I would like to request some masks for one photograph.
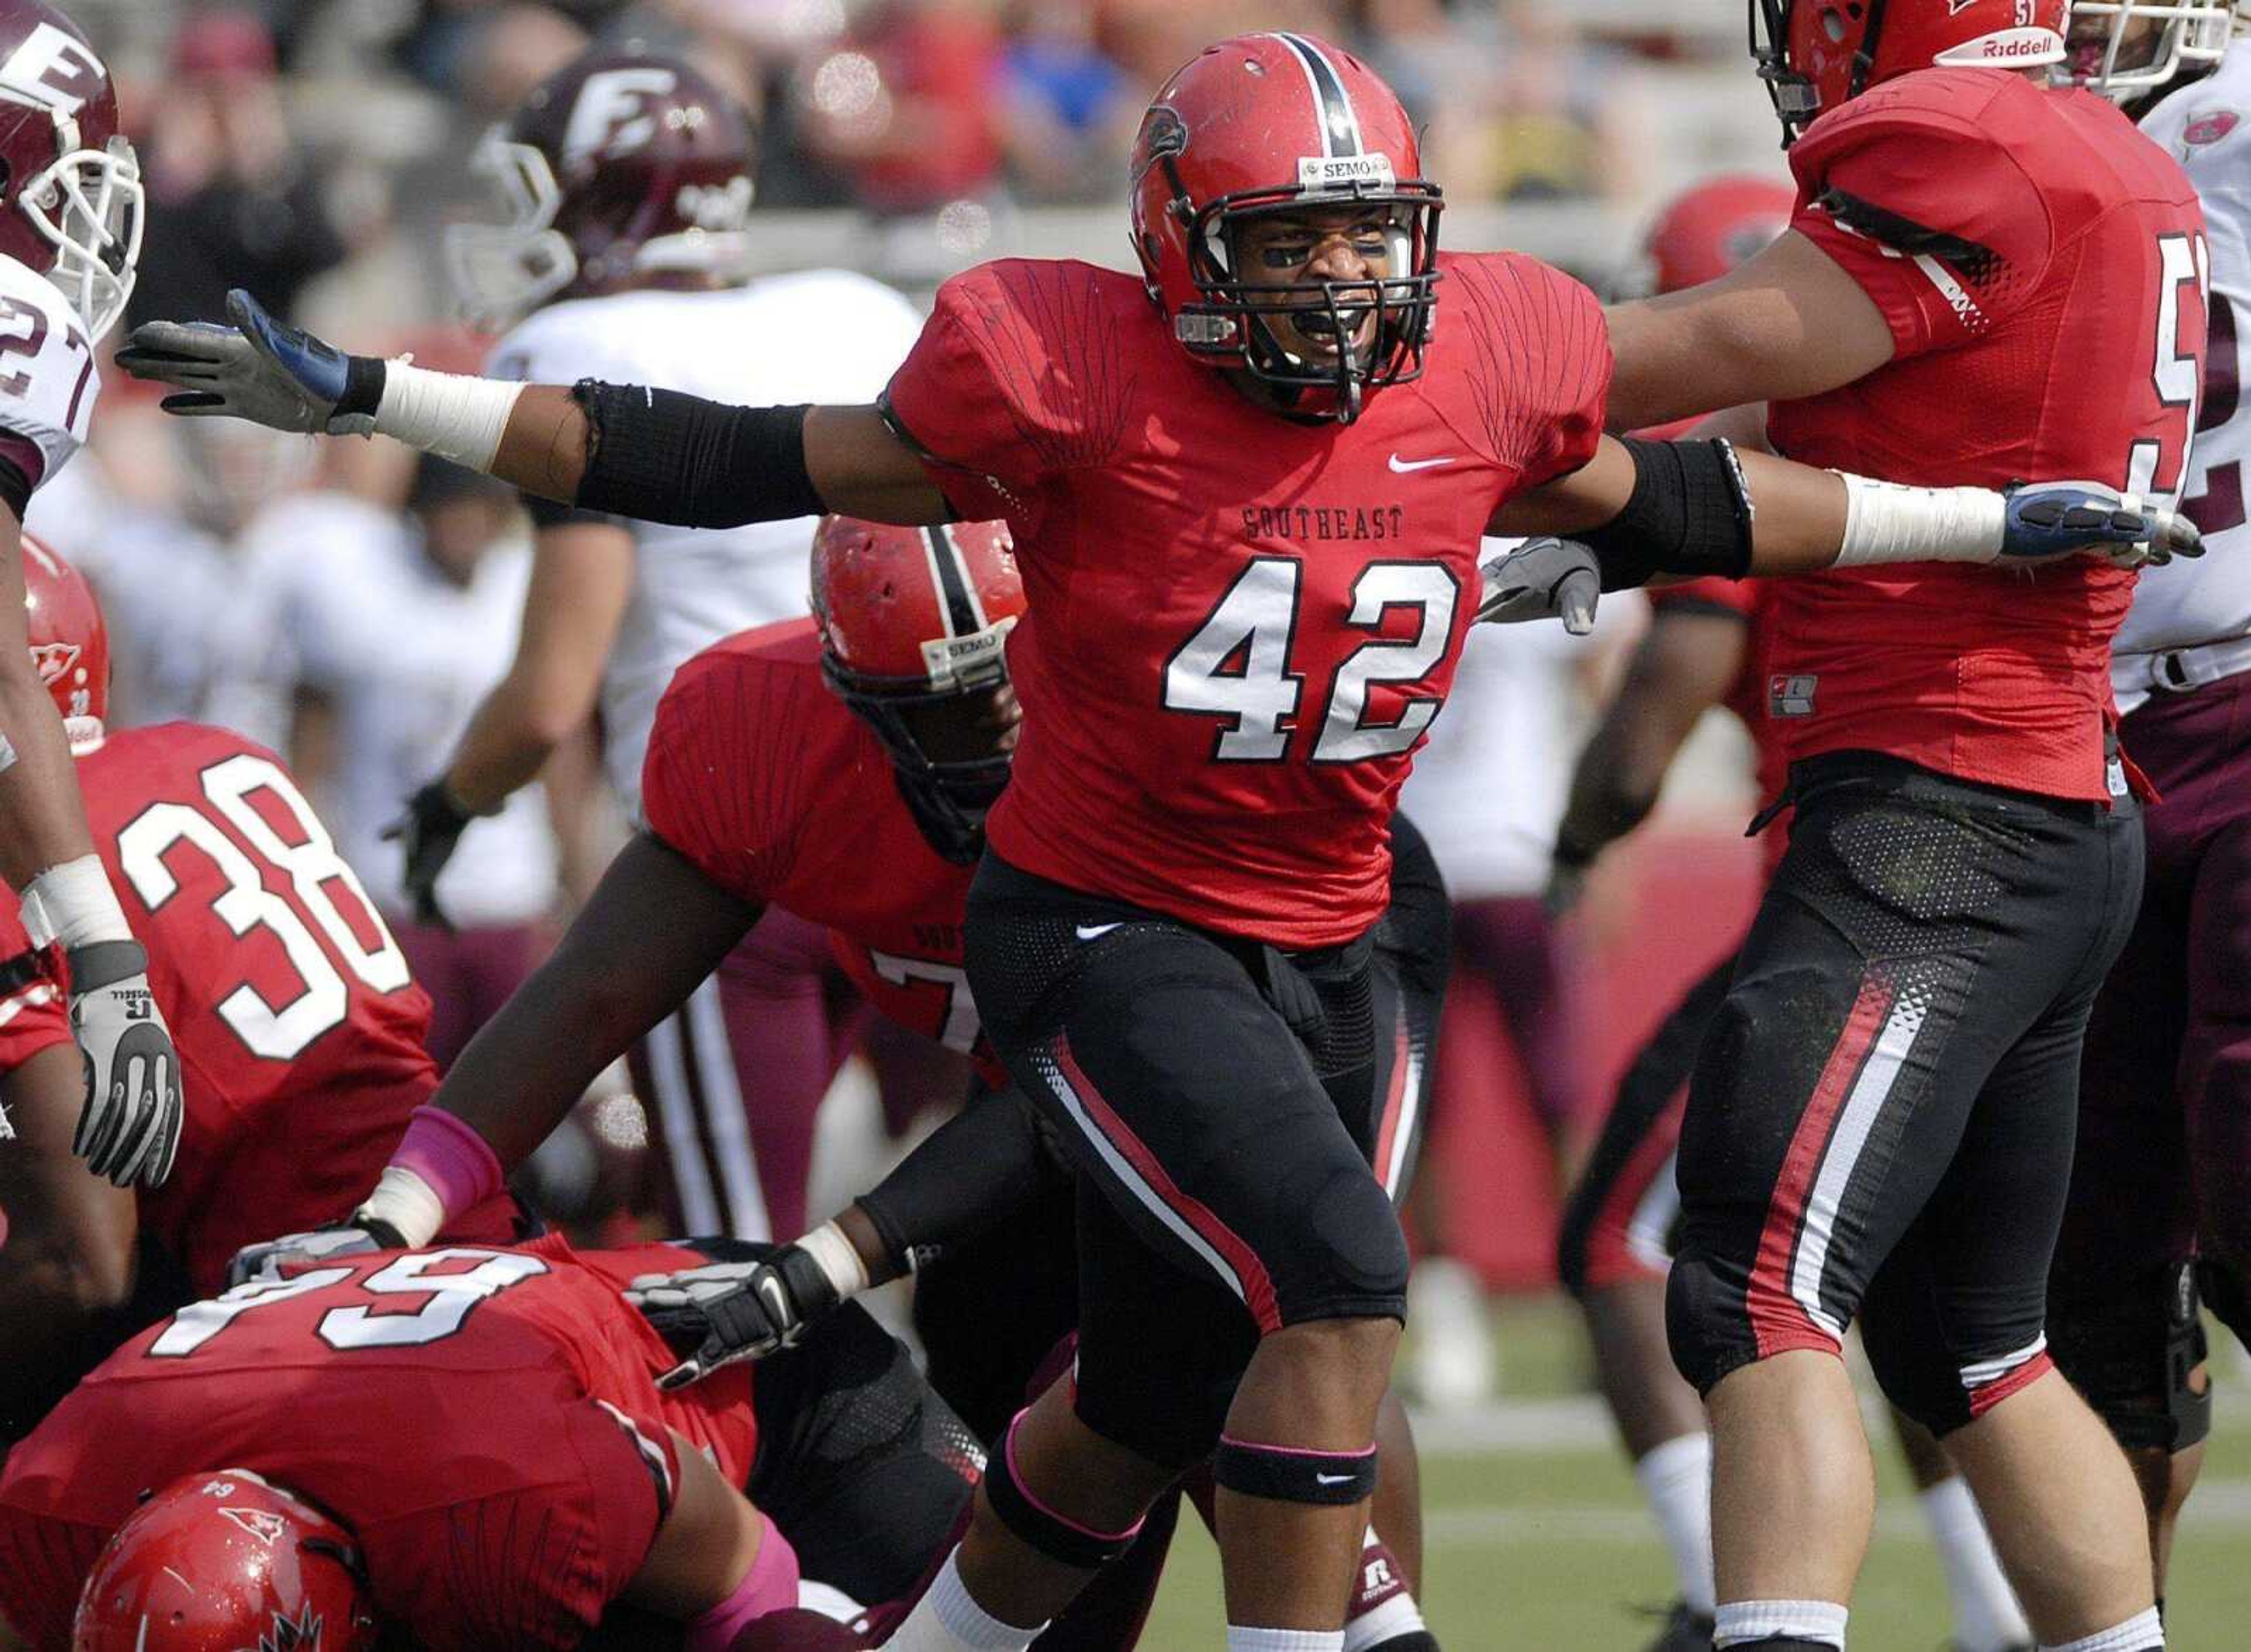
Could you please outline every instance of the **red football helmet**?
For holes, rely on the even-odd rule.
[[[1749,0],[1751,51],[1784,128],[1785,148],[1813,119],[1887,79],[1933,66],[2028,69],[2064,60],[2067,0]]]
[[[555,296],[587,296],[614,291],[645,278],[683,272],[731,280],[745,271],[756,143],[751,119],[736,101],[686,61],[634,47],[590,51],[536,87],[511,120],[486,136],[472,160],[473,168],[495,183],[509,218],[503,225],[456,225],[447,230],[443,246],[463,311],[484,325],[501,327]]]
[[[144,225],[142,177],[133,148],[118,132],[118,104],[108,72],[74,24],[42,0],[0,0],[0,190],[5,191],[6,210],[0,210],[0,253],[45,274],[67,295],[97,343],[121,316],[133,289]]]
[[[80,1596],[74,1621],[72,1652],[372,1652],[379,1635],[356,1544],[345,1529],[315,1508],[246,1470],[232,1469],[190,1476],[159,1491],[121,1527],[100,1554]]]
[[[892,757],[918,822],[939,852],[966,864],[980,851],[983,816],[1006,784],[1011,760],[1008,751],[933,758],[913,727],[912,712],[986,692],[1008,684],[1005,638],[1026,607],[1009,528],[1000,521],[915,529],[830,516],[819,525],[812,552],[812,609],[821,635],[823,671],[830,687],[875,729]]]
[[[108,638],[100,608],[84,575],[28,532],[22,539],[29,644],[36,669],[61,716],[73,753],[80,756],[97,749],[104,741],[111,670]]]
[[[1672,293],[1718,279],[1769,246],[1788,226],[1795,205],[1795,192],[1787,185],[1761,177],[1740,176],[1717,178],[1691,189],[1672,200],[1652,226],[1645,241],[1641,292]]]
[[[1345,51],[1305,34],[1270,32],[1242,35],[1211,46],[1170,78],[1146,110],[1134,146],[1130,176],[1132,238],[1151,298],[1169,318],[1176,339],[1197,361],[1241,369],[1292,391],[1333,391],[1334,404],[1303,409],[1345,420],[1356,417],[1363,392],[1420,374],[1433,311],[1440,190],[1422,178],[1415,129],[1394,93],[1375,73]],[[1306,281],[1281,288],[1240,267],[1234,234],[1247,219],[1337,207],[1379,208],[1390,250],[1389,275],[1369,281]],[[1263,319],[1286,313],[1299,328],[1348,341],[1374,311],[1375,325],[1364,349],[1339,348],[1333,364],[1292,353]],[[1278,290],[1302,295],[1303,303],[1278,308]]]

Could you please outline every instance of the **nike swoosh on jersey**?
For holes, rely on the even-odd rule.
[[[1095,926],[1078,926],[1074,928],[1077,937],[1081,942],[1090,942],[1121,927],[1120,923],[1115,922]]]
[[[1455,458],[1450,455],[1428,459],[1409,461],[1403,460],[1395,453],[1389,458],[1389,469],[1396,474],[1406,474],[1451,464]]]

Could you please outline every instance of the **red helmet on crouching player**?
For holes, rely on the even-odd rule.
[[[107,696],[110,684],[109,642],[100,608],[84,576],[27,533],[23,541],[28,641],[37,670],[61,716],[73,753],[81,757],[100,747],[105,739]]]
[[[1751,50],[1784,129],[1785,147],[1817,117],[1888,79],[1930,66],[2034,69],[2064,60],[2067,0],[1750,0]]]
[[[687,63],[666,55],[623,51],[587,52],[537,87],[511,120],[490,131],[474,156],[472,166],[495,184],[509,219],[505,224],[452,226],[443,244],[455,291],[471,315],[492,325],[510,322],[551,297],[602,295],[652,274],[739,274],[746,250],[744,226],[751,204],[757,142],[751,119],[737,101]]]
[[[115,1532],[90,1575],[74,1619],[72,1652],[372,1652],[378,1631],[353,1539],[343,1527],[317,1509],[248,1471],[235,1469],[189,1476],[157,1493]]]
[[[143,230],[142,175],[131,144],[120,135],[116,98],[108,72],[74,24],[41,0],[0,0],[0,164],[4,166],[5,209],[0,211],[0,253],[46,275],[66,295],[97,343],[121,315],[132,291]]]
[[[1026,606],[1009,528],[999,521],[912,529],[830,516],[818,528],[812,555],[812,609],[821,635],[823,674],[832,689],[876,732],[897,768],[904,794],[934,848],[965,864],[980,852],[984,816],[1007,782],[1015,740],[1012,732],[995,747],[994,722],[1012,730],[1017,713],[1008,676],[1005,639]]]
[[[1390,87],[1352,55],[1304,35],[1278,32],[1246,35],[1213,45],[1175,73],[1150,105],[1132,157],[1132,234],[1150,296],[1171,320],[1174,337],[1196,360],[1241,369],[1287,391],[1333,391],[1336,399],[1317,410],[1346,422],[1357,416],[1364,391],[1420,375],[1432,313],[1440,189],[1422,178],[1415,129]],[[1378,280],[1264,281],[1246,263],[1236,235],[1247,219],[1323,209],[1366,210],[1389,246],[1389,272]],[[1351,342],[1322,356],[1285,338],[1277,321],[1314,338]]]
[[[1752,177],[1727,177],[1701,184],[1677,197],[1653,224],[1645,240],[1642,292],[1672,293],[1717,280],[1768,246],[1788,227],[1795,203],[1795,191],[1784,184]]]

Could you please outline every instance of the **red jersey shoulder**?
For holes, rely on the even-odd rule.
[[[978,267],[945,283],[921,337],[886,391],[885,404],[893,420],[936,465],[932,475],[966,517],[1023,516],[1029,496],[1054,474],[1104,464],[1123,451],[1144,385],[1160,371],[1178,370],[1160,319],[1138,278],[1073,260],[1002,260]]]
[[[0,1076],[10,1072],[45,1048],[71,1042],[66,995],[55,975],[51,952],[43,959],[32,956],[31,940],[22,922],[20,900],[13,890],[0,883]]]
[[[1577,469],[1591,458],[1600,438],[1614,363],[1602,305],[1590,289],[1559,269],[1519,253],[1442,254],[1438,307],[1426,384],[1441,395],[1450,376],[1467,389],[1474,411],[1465,439],[1479,441],[1494,462],[1521,473],[1520,487],[1534,487]]]
[[[651,831],[716,882],[747,899],[768,901],[788,878],[801,846],[807,814],[830,780],[842,751],[876,744],[821,678],[818,632],[809,618],[745,632],[705,649],[681,667],[660,703],[644,767],[642,810]]]

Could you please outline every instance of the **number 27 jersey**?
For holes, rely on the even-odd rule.
[[[1378,919],[1388,899],[1389,817],[1415,752],[1439,711],[1476,605],[1479,538],[1502,502],[1584,464],[1597,443],[1612,363],[1600,308],[1587,289],[1534,260],[1496,254],[1443,258],[1435,337],[1421,378],[1375,391],[1354,424],[1293,419],[1255,404],[1181,351],[1138,278],[1070,262],[1001,260],[952,280],[887,394],[887,408],[960,516],[1010,520],[1029,606],[1009,642],[1010,668],[1027,715],[1010,784],[987,823],[991,847],[1010,864],[1065,885],[1286,947],[1348,941]]]

